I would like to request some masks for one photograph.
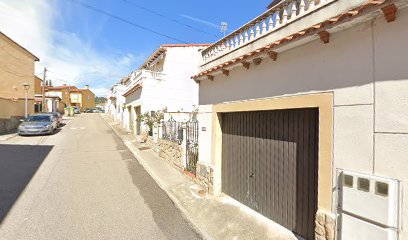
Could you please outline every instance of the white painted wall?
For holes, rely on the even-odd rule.
[[[62,99],[62,92],[60,91],[47,91],[46,93],[45,91],[45,96],[56,97],[58,97]]]
[[[190,78],[197,72],[201,54],[200,55],[199,49],[203,49],[203,47],[168,47],[164,58],[155,64],[158,65],[163,66],[163,72],[164,76],[163,80],[160,80],[152,78],[143,78],[143,88],[132,94],[127,97],[126,104],[138,105],[142,105],[142,113],[149,111],[157,111],[167,107],[168,111],[175,112],[179,111],[186,112],[191,112],[193,109],[193,105],[198,106],[198,84]]]
[[[189,47],[168,47],[165,56],[153,66],[151,67],[154,71],[158,65],[163,71],[164,79],[158,79],[150,77],[142,77],[141,80],[143,87],[127,96],[124,101],[125,106],[140,106],[142,114],[152,111],[159,111],[166,107],[169,112],[193,112],[193,106],[198,106],[198,84],[190,77],[197,72],[201,55],[199,51],[205,47],[187,46]],[[123,114],[123,125],[128,129],[128,118],[130,116],[126,108]],[[135,78],[136,74],[131,74],[132,81],[136,81],[140,79]],[[129,84],[127,88],[129,89],[135,84]],[[143,74],[143,76],[147,76],[150,74]]]
[[[266,59],[258,66],[251,65],[249,71],[241,67],[230,70],[230,76],[217,75],[213,81],[202,81],[200,85],[200,104],[204,105],[232,101],[329,91],[334,93],[334,167],[348,170],[400,179],[403,186],[403,199],[408,199],[408,189],[405,185],[408,181],[408,66],[408,9],[400,9],[396,22],[386,23],[382,15],[372,22],[360,24],[352,28],[333,34],[328,45],[324,45],[318,40],[314,41],[279,54],[277,62]],[[405,200],[403,204],[403,225],[400,239],[408,240],[408,205]],[[207,138],[200,142],[200,146],[210,139]]]
[[[48,112],[52,112],[54,109],[53,107],[54,103],[53,105],[54,100],[52,99],[45,99],[46,105]]]
[[[185,122],[189,121],[192,117],[193,114],[190,112],[168,112],[164,113],[164,121],[166,121],[172,118],[176,121],[181,122]]]
[[[198,134],[199,140],[199,162],[206,165],[211,166],[212,148],[212,105],[200,105],[199,108],[199,114],[197,115],[197,119],[199,123],[199,136]],[[205,128],[204,130],[202,129]]]
[[[109,104],[109,112],[112,116],[115,121],[123,124],[124,114],[123,108],[122,108],[125,104],[126,99],[122,96],[125,90],[125,86],[121,85],[115,85],[114,87],[113,85],[113,89],[109,94],[109,96],[116,97],[116,101],[115,99],[114,101],[108,100]]]
[[[168,47],[164,60],[163,71],[166,76],[166,81],[162,90],[163,95],[167,101],[167,106],[169,111],[177,111],[181,109],[185,112],[191,112],[193,109],[193,105],[198,105],[198,84],[190,78],[198,71],[201,53],[198,51],[204,47]]]

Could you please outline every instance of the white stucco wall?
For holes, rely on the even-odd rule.
[[[354,27],[331,35],[330,43],[326,45],[317,40],[279,54],[277,62],[266,59],[258,66],[251,65],[249,71],[241,67],[232,69],[229,76],[217,75],[213,81],[201,81],[199,105],[215,104],[223,102],[319,92],[334,92],[333,126],[334,170],[338,168],[400,179],[404,187],[402,200],[408,198],[408,189],[405,185],[408,181],[408,171],[406,161],[408,154],[408,49],[408,9],[401,9],[395,22],[387,23],[381,15],[373,22],[360,24]],[[403,202],[401,240],[408,240],[408,208],[406,202]]]
[[[190,78],[198,71],[200,56],[199,50],[205,47],[168,47],[166,53],[163,58],[150,68],[154,71],[158,65],[163,71],[163,79],[158,79],[150,77],[143,77],[141,80],[143,87],[129,95],[125,99],[125,106],[141,106],[141,113],[161,110],[166,107],[169,112],[193,112],[193,106],[198,106],[198,84]],[[128,119],[129,115],[125,108],[124,119]],[[148,73],[142,76],[149,76]],[[126,128],[129,124],[125,123]]]
[[[117,99],[112,102],[111,100],[111,104],[110,109],[111,109],[110,113],[116,122],[123,123],[123,118],[124,112],[122,108],[122,106],[124,106],[126,100],[123,96],[124,91],[125,87],[121,85],[115,85],[114,88],[113,93],[112,91],[111,96],[116,98]]]
[[[198,71],[198,68],[200,57],[199,49],[204,47],[168,47],[164,59],[157,63],[158,64],[163,66],[164,80],[159,80],[148,78],[143,81],[143,87],[141,91],[140,100],[144,109],[143,112],[148,111],[156,111],[167,107],[168,111],[175,112],[179,111],[190,112],[193,110],[193,105],[198,105],[198,84],[190,78]]]
[[[176,111],[181,108],[187,112],[193,110],[193,105],[198,105],[198,84],[190,78],[198,71],[201,54],[200,54],[199,50],[204,48],[202,47],[174,47],[172,48],[168,48],[166,54],[163,71],[166,76],[166,89],[167,93],[163,92],[169,101],[168,106],[169,111]]]
[[[197,119],[199,123],[199,136],[198,134],[199,140],[199,162],[206,165],[211,166],[212,142],[212,105],[200,105],[199,108],[199,114],[197,115]]]
[[[46,93],[45,91],[45,96],[56,97],[58,97],[62,99],[62,92],[60,91],[47,91]]]

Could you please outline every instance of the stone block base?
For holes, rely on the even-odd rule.
[[[202,163],[198,162],[197,161],[196,175],[197,181],[208,193],[213,194],[214,192],[213,182],[214,178],[214,172],[212,167]]]
[[[159,157],[160,157],[166,160],[175,166],[179,169],[184,169],[183,162],[184,150],[182,146],[177,143],[161,139],[159,139],[158,142],[158,151]]]
[[[0,119],[0,134],[7,133],[15,129],[19,126],[20,122],[20,119],[24,118],[22,117],[12,117],[8,119]]]
[[[316,226],[315,230],[316,236],[316,240],[334,240],[335,238],[335,217],[332,213],[326,212],[322,210],[318,210],[316,214]]]

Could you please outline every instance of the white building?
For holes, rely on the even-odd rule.
[[[140,133],[140,126],[136,120],[138,115],[146,113],[154,112],[166,109],[170,112],[191,112],[194,106],[198,106],[198,84],[191,80],[191,76],[197,72],[201,58],[201,50],[210,45],[206,44],[166,44],[160,46],[142,65],[137,71],[134,71],[122,82],[126,89],[122,95],[125,99],[123,117],[123,123],[126,128],[136,133]]]
[[[114,120],[118,122],[122,123],[124,118],[124,111],[125,97],[123,97],[123,94],[126,89],[125,85],[124,84],[124,79],[123,79],[117,83],[113,86],[112,87],[107,96],[107,105],[106,103],[107,108],[106,112],[111,114]]]
[[[408,67],[408,12],[406,0],[395,1],[387,0],[374,1],[362,0],[283,0],[271,6],[266,12],[201,52],[202,62],[199,72],[193,77],[199,83],[200,129],[207,129],[200,132],[199,177],[208,179],[211,190],[215,195],[224,193],[306,239],[380,240],[397,239],[408,240],[408,187],[404,186],[408,181]],[[212,170],[200,176],[201,172],[206,167]]]

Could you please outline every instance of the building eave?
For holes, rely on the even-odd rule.
[[[276,49],[309,37],[319,35],[323,41],[321,33],[344,23],[349,22],[357,18],[376,11],[380,11],[381,9],[393,4],[396,1],[388,0],[372,0],[353,9],[336,16],[302,30],[282,38],[281,39],[250,52],[220,64],[191,77],[193,79],[198,82],[198,81],[213,78],[214,74],[222,73],[223,69],[235,67],[236,65],[246,63],[244,62],[250,61],[259,56],[265,56],[271,53],[277,53]]]
[[[138,69],[140,70],[143,69],[147,68],[151,63],[155,62],[157,58],[158,58],[164,53],[167,51],[167,48],[186,47],[208,47],[212,45],[213,44],[209,44],[205,43],[206,44],[163,44],[152,53]]]
[[[146,68],[160,56],[164,53],[166,52],[166,48],[161,46],[153,52],[145,61],[142,65],[138,68],[139,70],[144,69]]]
[[[131,88],[122,95],[122,96],[126,97],[133,93],[134,92],[135,92],[143,87],[142,84],[137,84]]]

